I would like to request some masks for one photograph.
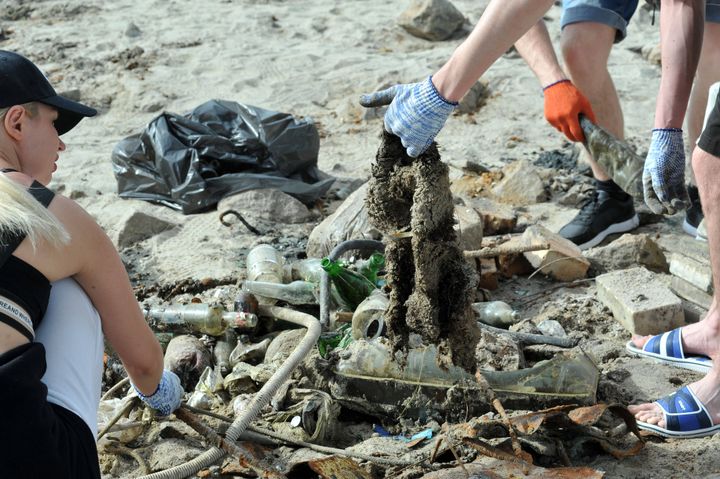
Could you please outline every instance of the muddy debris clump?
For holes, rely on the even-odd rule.
[[[419,335],[424,344],[437,344],[440,353],[448,355],[453,363],[471,372],[475,370],[475,347],[479,339],[479,333],[471,306],[472,298],[478,283],[477,274],[462,256],[454,229],[453,204],[447,165],[442,162],[435,142],[417,158],[409,157],[397,136],[383,131],[381,142],[372,171],[366,202],[370,221],[387,239],[386,251],[386,281],[391,290],[390,301],[385,318],[388,336],[395,351],[408,351],[411,332]]]

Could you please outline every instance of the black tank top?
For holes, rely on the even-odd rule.
[[[7,324],[15,329],[32,341],[34,337],[34,331],[39,325],[47,309],[51,285],[48,279],[37,269],[12,254],[24,239],[26,235],[14,234],[0,240],[0,322]],[[47,207],[54,197],[54,193],[35,180],[29,190],[35,199]],[[15,170],[1,169],[2,173]]]

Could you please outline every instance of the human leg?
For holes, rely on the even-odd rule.
[[[708,233],[708,243],[715,290],[713,303],[707,316],[700,322],[683,328],[683,344],[685,349],[692,352],[708,355],[713,361],[712,369],[703,379],[690,385],[690,389],[696,398],[703,404],[709,415],[713,425],[720,425],[720,311],[719,305],[720,267],[720,99],[717,99],[707,124],[693,153],[692,162],[705,215],[705,220]],[[654,426],[667,427],[667,418],[657,403],[648,403],[635,406],[629,408],[639,421]],[[640,347],[648,338],[635,338],[636,345]]]
[[[72,411],[83,419],[90,429],[93,435],[97,435],[97,411],[101,394],[102,362],[104,347],[100,318],[91,301],[82,289],[73,279],[68,278],[53,283],[47,311],[41,324],[36,331],[36,341],[44,345],[49,366],[42,379],[48,390],[48,401],[61,406]]]
[[[561,47],[567,73],[575,85],[588,97],[595,113],[598,124],[618,138],[624,138],[624,122],[619,100],[614,84],[607,67],[607,63],[613,44],[625,37],[627,24],[637,3],[636,1],[585,0],[566,0],[563,4]],[[559,231],[560,235],[572,241],[583,250],[597,245],[609,234],[629,231],[637,227],[639,221],[634,209],[632,197],[625,192],[609,177],[607,173],[592,157],[587,149],[583,148],[582,158],[590,164],[595,180],[596,192],[582,207],[577,216]]]

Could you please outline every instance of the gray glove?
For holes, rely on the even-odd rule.
[[[674,128],[667,129],[653,129],[650,149],[645,161],[642,177],[645,203],[655,214],[673,214],[685,208],[689,201],[685,185],[685,157],[682,130]]]
[[[442,97],[432,83],[432,77],[428,77],[424,82],[410,84],[400,84],[378,92],[361,96],[360,104],[365,107],[374,107],[390,105],[384,117],[384,124],[387,131],[399,137],[409,156],[416,157],[425,151],[430,145],[443,126],[448,117],[459,103],[449,101]]]

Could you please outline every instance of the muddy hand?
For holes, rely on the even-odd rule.
[[[689,201],[685,185],[685,159],[682,130],[672,128],[670,129],[653,129],[652,139],[650,149],[646,158],[643,171],[643,186],[645,203],[654,213],[671,215],[685,208]]]
[[[457,102],[451,102],[442,97],[432,83],[432,77],[428,77],[425,81],[418,83],[396,85],[380,92],[364,95],[360,98],[360,104],[365,107],[374,107],[390,105],[384,117],[384,124],[387,131],[399,137],[409,156],[417,157],[428,148],[443,126],[448,117],[457,106]]]
[[[570,81],[566,79],[551,84],[543,88],[544,100],[544,113],[547,121],[566,136],[570,140],[576,142],[585,142],[585,137],[579,119],[582,114],[592,122],[596,123],[595,116],[589,101]]]

